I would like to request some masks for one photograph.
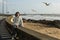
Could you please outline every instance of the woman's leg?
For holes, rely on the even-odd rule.
[[[12,36],[14,39],[17,35],[17,28],[12,27]]]

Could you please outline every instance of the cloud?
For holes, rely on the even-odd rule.
[[[50,9],[49,7],[50,12],[56,13],[60,13],[60,3],[53,3],[50,7]]]
[[[46,5],[41,4],[41,8],[40,9],[42,13],[46,12],[47,13],[60,13],[60,3],[52,3],[48,6],[44,6]]]
[[[2,4],[4,2],[5,5],[6,3],[6,1],[4,1],[0,0],[0,4]]]

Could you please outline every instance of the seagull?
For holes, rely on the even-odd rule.
[[[43,3],[47,6],[49,6],[51,4],[44,2]]]

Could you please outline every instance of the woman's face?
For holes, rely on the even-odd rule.
[[[16,14],[18,18],[20,15],[19,13]]]

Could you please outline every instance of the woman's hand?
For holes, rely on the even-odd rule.
[[[18,26],[20,25],[16,25],[16,28],[20,27]]]

